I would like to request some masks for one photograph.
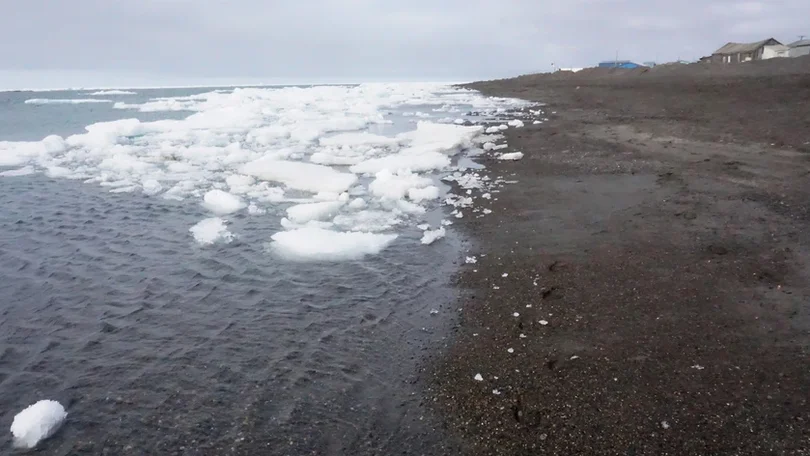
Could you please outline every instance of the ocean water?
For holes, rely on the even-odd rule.
[[[69,412],[63,429],[39,445],[40,454],[340,454],[427,453],[446,441],[421,403],[417,379],[425,357],[438,352],[452,322],[454,293],[448,282],[461,252],[461,241],[450,223],[460,216],[482,216],[465,196],[448,194],[447,176],[478,189],[495,184],[479,180],[469,159],[498,137],[470,124],[498,117],[521,103],[434,85],[373,85],[363,86],[133,90],[129,95],[84,91],[0,93],[0,329],[0,416],[7,427],[17,412],[41,399],[59,400]],[[11,434],[0,448],[11,450]]]

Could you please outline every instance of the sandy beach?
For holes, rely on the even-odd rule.
[[[458,222],[470,236],[477,263],[464,265],[457,281],[465,296],[458,303],[460,322],[447,354],[434,366],[428,394],[453,434],[465,441],[467,454],[688,455],[807,454],[810,450],[810,305],[810,58],[731,66],[690,65],[649,70],[590,70],[476,83],[468,86],[489,95],[515,97],[544,103],[548,121],[505,132],[510,149],[526,154],[522,161],[485,163],[490,173],[518,182],[497,192],[491,216]]]

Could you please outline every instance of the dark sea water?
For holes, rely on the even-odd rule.
[[[230,244],[200,247],[187,230],[205,216],[202,206],[130,193],[111,193],[98,185],[34,175],[0,179],[0,423],[7,429],[16,413],[39,399],[58,399],[70,413],[60,433],[39,445],[35,454],[185,455],[428,454],[446,441],[421,403],[418,368],[428,355],[437,352],[447,331],[454,293],[448,285],[461,242],[452,234],[429,248],[418,248],[418,233],[405,232],[382,254],[355,261],[331,263],[293,263],[268,254],[265,243],[280,227],[264,218],[236,214],[229,218],[238,238]],[[95,122],[134,116],[144,121],[188,116],[183,112],[141,113],[111,109],[109,104],[57,105],[25,105],[23,101],[43,94],[0,93],[0,140],[38,140],[49,134],[70,135]],[[203,90],[140,91],[126,102],[142,102],[155,96],[182,96]],[[13,453],[10,434],[4,430],[0,454]],[[77,93],[50,92],[48,98],[78,98]]]

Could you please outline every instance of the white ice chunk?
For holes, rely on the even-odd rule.
[[[327,201],[323,202],[301,204],[289,207],[286,211],[288,217],[294,224],[303,224],[315,220],[322,220],[326,218],[334,216],[345,203],[338,201]]]
[[[381,198],[392,200],[397,200],[403,198],[413,190],[419,190],[431,186],[432,180],[407,171],[400,171],[395,174],[386,169],[376,173],[376,178],[368,187],[369,191],[374,195]],[[422,195],[417,191],[416,196],[430,196],[430,194]]]
[[[380,234],[361,232],[338,232],[320,228],[306,227],[294,230],[276,233],[272,237],[271,249],[278,255],[287,259],[299,261],[341,261],[359,259],[364,256],[378,254],[398,237],[393,234]]]
[[[208,192],[204,195],[204,201],[203,205],[209,210],[218,215],[226,215],[237,211],[245,207],[245,205],[240,198],[222,190],[215,189]]]
[[[282,183],[290,188],[316,193],[326,191],[341,193],[348,190],[356,181],[357,177],[352,174],[339,172],[327,166],[308,163],[262,158],[246,164],[241,168],[241,172],[264,180]]]
[[[259,207],[253,202],[251,202],[248,206],[248,213],[251,215],[261,215],[266,214],[267,210]]]
[[[41,441],[53,435],[61,426],[64,422],[67,416],[65,409],[59,402],[51,400],[40,400],[17,414],[14,418],[10,428],[14,441],[14,447],[29,449],[33,448]]]
[[[26,166],[21,168],[0,172],[0,176],[5,177],[13,177],[24,176],[32,174],[36,172],[34,168],[30,166]]]
[[[522,159],[525,155],[521,152],[514,152],[510,153],[506,153],[499,156],[498,157],[499,160],[503,160],[514,161]]]
[[[426,230],[423,235],[421,239],[421,243],[425,245],[429,245],[442,238],[446,236],[446,230],[443,226],[435,230]]]
[[[508,125],[514,127],[519,128],[524,126],[524,122],[518,119],[514,119],[510,121],[509,120]]]
[[[225,243],[229,243],[233,240],[234,236],[227,228],[225,219],[215,217],[205,219],[199,222],[189,230],[197,242],[204,246],[210,245],[216,242],[221,241]]]
[[[366,201],[362,198],[354,198],[347,206],[351,209],[357,210],[364,209],[367,205]]]
[[[484,380],[483,376],[479,373],[475,375],[474,378],[475,381],[482,382]]]
[[[163,188],[161,184],[157,180],[151,179],[145,181],[142,183],[143,193],[147,195],[154,195],[160,192]]]

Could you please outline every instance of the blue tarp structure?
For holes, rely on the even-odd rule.
[[[601,68],[625,68],[629,69],[638,68],[644,66],[630,61],[606,61],[604,62],[600,62],[598,66]]]

